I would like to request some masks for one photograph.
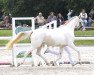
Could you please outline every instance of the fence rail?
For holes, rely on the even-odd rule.
[[[75,40],[94,40],[94,37],[75,37]]]
[[[94,37],[75,37],[75,40],[94,40]],[[0,40],[11,40],[12,38],[12,36],[8,36],[10,37],[0,37]],[[0,48],[0,50],[5,50],[5,47],[1,47],[3,48]]]
[[[94,40],[94,37],[75,37],[75,40]],[[8,40],[12,39],[12,36],[3,37],[5,36],[1,37],[0,36],[0,40]]]
[[[0,40],[9,40],[13,37],[11,36],[2,36],[1,38],[0,36]]]

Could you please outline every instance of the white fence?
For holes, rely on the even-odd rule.
[[[94,37],[75,37],[75,40],[94,40]]]
[[[57,28],[57,21],[55,20],[51,22],[46,24],[43,26],[41,27],[43,28],[47,28],[48,27],[50,29],[54,28],[52,29]],[[52,26],[53,24],[53,28]]]
[[[16,22],[14,21],[19,20],[30,20],[31,22],[31,27],[33,31],[35,28],[35,18],[33,17],[13,17],[12,20],[12,27],[13,37],[17,34],[15,33],[16,27]]]
[[[8,37],[4,36],[2,36],[1,35],[0,40],[8,40],[12,39],[12,36],[6,36]]]
[[[81,54],[82,60],[87,61],[93,62],[94,60],[94,55],[93,57],[94,53],[94,46],[93,49],[92,47],[90,51],[90,47],[78,47],[78,49],[79,49]],[[15,20],[31,20],[32,21],[33,19],[33,25],[32,23],[33,27],[32,25],[34,31],[35,28],[34,21],[33,17],[32,19],[30,18],[25,19],[27,18],[13,18],[13,26],[14,30],[13,31],[13,36],[15,33],[15,27],[14,29],[15,25]],[[57,28],[57,24],[56,21],[53,21],[43,26],[42,28],[47,28],[45,27],[52,28],[52,24],[53,24],[53,28]],[[94,40],[94,37],[75,37],[76,40]],[[0,37],[0,40],[9,40],[13,37]],[[13,54],[13,58],[14,60],[13,59],[15,65],[16,61],[17,62],[15,58],[16,58],[16,55]],[[75,53],[73,51],[72,53],[75,59],[73,60],[78,59],[75,57]],[[23,47],[25,50],[27,46],[23,46]],[[15,49],[15,48],[14,47],[14,49]],[[83,52],[83,50],[84,50],[84,51]],[[66,57],[66,56],[65,55],[65,57]],[[50,58],[51,58],[51,57],[50,56]],[[16,63],[16,65],[17,65],[17,64]]]
[[[31,20],[31,29],[34,30],[35,30],[35,23],[34,19],[35,21],[34,17],[13,17],[12,20],[12,26],[13,36],[15,36],[15,29],[16,31],[15,22],[17,20]],[[57,28],[57,21],[53,21],[49,23],[48,23],[41,27],[43,28],[47,28],[48,26],[49,29],[54,28]],[[76,40],[94,40],[94,37],[75,37]],[[0,37],[0,40],[9,40],[13,37],[11,36],[7,37]],[[53,27],[52,26],[53,24]]]
[[[75,40],[94,40],[94,37],[75,37]],[[12,36],[8,36],[10,37],[0,37],[0,40],[8,40],[12,39]]]
[[[15,44],[13,47],[12,53],[13,51],[12,55],[13,61],[14,66],[17,66],[17,64],[22,62],[24,59],[19,57],[23,56],[21,55],[28,51],[30,51],[31,47],[31,44]],[[32,60],[32,57],[28,57],[30,58],[26,57],[28,58],[24,61],[29,62],[33,61]]]

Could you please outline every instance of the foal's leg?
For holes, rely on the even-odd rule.
[[[42,58],[45,62],[48,66],[49,65],[47,61],[41,54],[41,52],[42,46],[41,46],[37,48],[37,50],[36,54]]]
[[[80,65],[81,63],[81,59],[80,52],[79,52],[74,44],[75,43],[70,43],[67,45],[78,53],[78,58]],[[75,65],[76,65],[76,64],[75,63]],[[74,65],[73,64],[73,66],[74,66]]]

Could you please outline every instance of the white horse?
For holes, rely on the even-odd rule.
[[[58,28],[54,29],[46,29],[40,28],[33,31],[21,32],[14,38],[8,43],[6,47],[7,47],[7,49],[11,48],[13,45],[15,43],[23,39],[24,38],[29,37],[27,36],[31,36],[31,44],[32,48],[31,51],[35,50],[36,48],[37,50],[36,54],[42,58],[45,62],[47,65],[48,63],[48,61],[42,56],[40,52],[41,52],[41,49],[44,44],[45,44],[49,47],[50,46],[54,46],[52,47],[56,46],[60,47],[60,54],[58,59],[57,57],[57,60],[53,63],[56,63],[60,58],[61,60],[63,49],[63,48],[67,46],[71,48],[77,52],[78,54],[78,59],[80,63],[81,57],[80,59],[80,54],[75,45],[74,44],[74,36],[75,38],[74,34],[74,30],[76,26],[77,27],[79,26],[79,22],[80,20],[78,16],[76,16],[71,19],[66,23],[64,23],[66,24]],[[25,55],[26,57],[28,53],[26,53]]]

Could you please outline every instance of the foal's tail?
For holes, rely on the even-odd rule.
[[[9,41],[7,45],[6,44],[6,49],[10,49],[14,46],[12,45],[22,40],[28,38],[26,37],[30,37],[33,32],[31,31],[27,31],[23,32],[19,32],[16,36],[16,37]]]

